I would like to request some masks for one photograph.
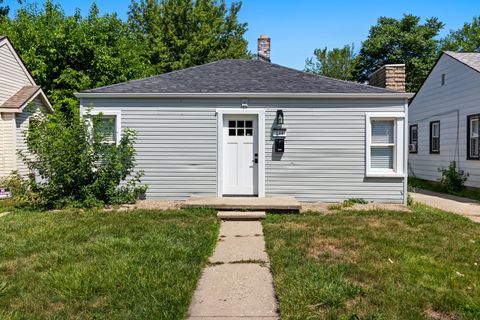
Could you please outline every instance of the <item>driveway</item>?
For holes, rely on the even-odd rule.
[[[415,202],[423,203],[432,207],[462,215],[476,222],[480,222],[480,202],[475,200],[454,196],[430,191],[421,189],[416,189],[416,192],[411,192],[410,194]]]

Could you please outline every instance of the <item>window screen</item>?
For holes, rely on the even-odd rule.
[[[394,164],[395,136],[395,124],[394,120],[372,120],[371,125],[371,169],[394,169]]]

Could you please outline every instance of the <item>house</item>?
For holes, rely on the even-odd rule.
[[[35,82],[11,44],[8,38],[4,36],[0,36],[0,178],[9,175],[12,171],[17,170],[21,173],[29,173],[23,162],[17,156],[17,151],[26,149],[23,137],[23,132],[28,129],[30,117],[37,112],[47,113],[53,111],[52,107],[45,94],[40,87]]]
[[[147,198],[160,199],[184,199],[194,196],[293,196],[302,201],[316,201],[335,202],[354,197],[380,202],[405,203],[407,196],[407,143],[407,102],[411,95],[407,93],[314,75],[278,65],[270,62],[270,39],[263,35],[259,40],[259,60],[224,60],[146,78],[88,90],[77,93],[83,115],[88,107],[95,113],[101,113],[115,122],[118,140],[124,127],[137,130],[137,167],[145,172],[144,183],[148,184]]]
[[[409,107],[409,127],[410,133],[409,150],[409,175],[416,177],[434,181],[442,177],[438,169],[447,167],[454,160],[458,169],[470,173],[466,185],[480,188],[479,126],[480,106],[480,53],[460,53],[447,51],[442,53],[423,84],[415,96]]]

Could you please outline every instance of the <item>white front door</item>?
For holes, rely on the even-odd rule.
[[[257,115],[225,115],[223,122],[223,195],[257,195],[258,191],[257,174],[258,176],[258,145],[257,136],[258,126]]]

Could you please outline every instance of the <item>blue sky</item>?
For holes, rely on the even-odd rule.
[[[299,69],[304,68],[306,58],[311,56],[315,48],[327,46],[331,48],[353,43],[357,50],[360,46],[361,42],[367,37],[370,26],[375,24],[378,17],[383,16],[399,18],[405,13],[411,13],[424,18],[435,16],[447,25],[440,35],[445,35],[450,30],[459,28],[467,21],[471,21],[474,15],[480,15],[480,1],[476,0],[399,0],[395,1],[341,0],[334,1],[312,0],[244,0],[240,15],[240,21],[248,23],[248,30],[246,37],[249,43],[249,48],[252,52],[256,52],[256,44],[258,36],[264,33],[269,35],[272,39],[272,62]],[[117,12],[121,18],[126,18],[130,0],[98,0],[97,3],[102,13],[109,12]],[[79,7],[85,15],[93,0],[57,0],[65,10],[67,14],[73,14],[75,7]],[[6,0],[13,10],[18,7],[13,0]],[[36,0],[26,0],[25,3],[32,3]]]

